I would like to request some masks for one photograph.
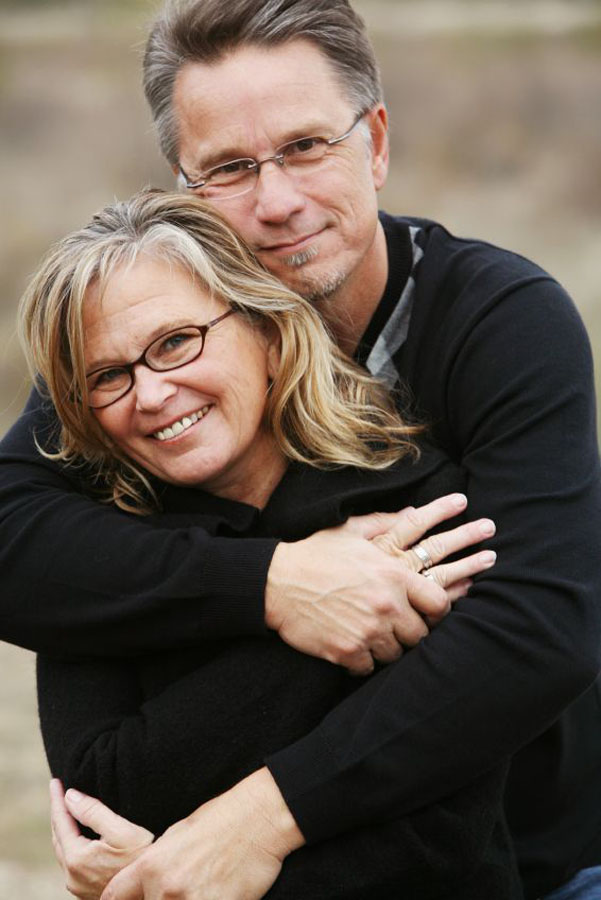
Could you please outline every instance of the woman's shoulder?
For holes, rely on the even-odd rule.
[[[407,455],[387,468],[380,470],[368,470],[351,467],[323,470],[304,465],[291,465],[259,519],[262,533],[276,535],[286,540],[299,539],[320,529],[341,524],[351,516],[378,511],[384,512],[395,511],[410,505],[421,505],[445,494],[466,489],[464,472],[441,450],[422,440],[417,457]]]

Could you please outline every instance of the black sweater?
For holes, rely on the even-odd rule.
[[[363,681],[348,676],[340,667],[303,655],[274,637],[219,640],[198,649],[145,656],[135,661],[61,661],[40,657],[38,665],[39,702],[43,734],[53,773],[71,785],[99,797],[122,814],[158,832],[259,767],[267,755],[293,742],[315,727],[331,707],[353,693]],[[502,793],[507,766],[503,765],[457,792],[406,817],[380,821],[295,852],[284,864],[283,873],[267,896],[289,900],[312,898],[376,900],[401,894],[409,900],[429,898],[507,900],[523,897],[502,806]],[[463,477],[436,452],[426,450],[417,465],[407,461],[379,474],[348,470],[325,473],[296,466],[289,470],[263,512],[192,490],[165,490],[165,515],[152,518],[157,527],[176,527],[202,513],[209,533],[251,538],[268,535],[289,539],[301,538],[319,528],[338,524],[351,514],[424,502],[442,493],[463,489]],[[402,675],[403,659],[394,665]],[[378,674],[366,683],[378,683]]]
[[[560,286],[528,261],[479,242],[458,240],[431,222],[384,218],[391,270],[386,292],[362,343],[359,357],[367,361],[383,342],[395,348],[384,371],[398,371],[444,450],[467,472],[471,515],[489,515],[497,521],[498,564],[457,615],[448,618],[406,661],[400,692],[392,668],[380,681],[376,695],[365,685],[304,739],[270,758],[270,767],[305,835],[315,842],[394,813],[403,814],[457,790],[513,753],[508,797],[509,815],[529,898],[547,892],[579,867],[601,862],[601,736],[599,684],[590,688],[599,671],[601,651],[601,499],[590,349],[578,314]],[[266,575],[275,540],[210,537],[202,525],[172,530],[151,527],[86,499],[78,472],[63,472],[40,458],[31,439],[32,426],[42,433],[45,419],[34,396],[28,412],[2,441],[0,464],[1,637],[35,649],[57,654],[69,647],[97,657],[194,645],[223,636],[264,635],[262,600]],[[372,790],[374,760],[389,753],[398,763]],[[401,295],[412,304],[408,333],[398,349],[389,332],[404,334],[408,317],[398,316]],[[371,734],[383,735],[382,745],[374,746]]]

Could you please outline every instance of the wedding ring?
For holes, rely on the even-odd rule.
[[[411,549],[417,556],[422,564],[424,570],[428,569],[433,565],[433,561],[428,551],[421,544],[415,544]]]

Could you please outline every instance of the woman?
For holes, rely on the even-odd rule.
[[[385,391],[335,349],[313,309],[264,272],[233,232],[210,210],[187,198],[150,191],[100,213],[89,226],[59,244],[32,282],[22,304],[22,327],[33,371],[44,380],[62,425],[62,433],[39,449],[67,464],[84,466],[100,499],[116,504],[127,515],[145,516],[146,527],[177,528],[200,523],[214,535],[294,539],[345,521],[350,515],[420,503],[462,486],[460,473],[433,449],[414,443],[421,430],[402,421]],[[128,818],[157,833],[203,804],[203,810],[268,774],[269,755],[301,737],[359,686],[341,669],[299,654],[275,638],[217,641],[204,648],[124,662],[39,660],[39,690],[42,727],[51,769],[68,784],[97,796]],[[478,778],[457,795],[401,818],[388,817],[315,846],[303,847],[300,832],[283,854],[294,847],[268,897],[378,898],[396,896],[402,879],[404,897],[513,898],[521,897],[502,813],[503,771]],[[479,555],[450,565],[459,583],[485,567]],[[474,531],[457,531],[455,550],[474,541]],[[376,692],[388,674],[383,670],[361,688]],[[278,871],[265,880],[264,895]]]

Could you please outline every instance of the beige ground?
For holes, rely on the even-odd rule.
[[[361,5],[372,28],[382,63],[393,136],[393,170],[382,204],[393,211],[427,215],[441,220],[458,233],[480,235],[532,256],[560,277],[573,295],[589,327],[597,357],[601,356],[601,103],[601,4],[595,0],[411,0],[366,0]],[[70,3],[0,1],[0,369],[0,434],[13,422],[27,394],[22,360],[14,336],[15,304],[27,277],[52,239],[84,222],[98,206],[150,182],[167,187],[172,181],[156,150],[138,83],[138,49],[144,39],[141,24],[155,3],[147,1],[80,0]],[[0,899],[47,900],[67,896],[51,863],[46,822],[46,773],[36,723],[31,657],[25,652],[0,646]]]

